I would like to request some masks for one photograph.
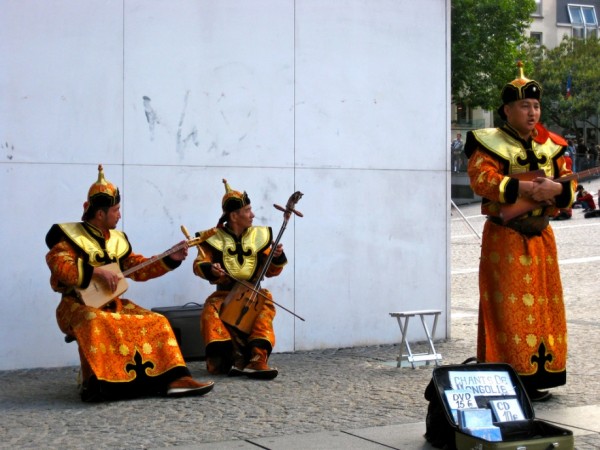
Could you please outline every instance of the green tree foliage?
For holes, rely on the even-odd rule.
[[[535,67],[534,71],[529,78],[533,78],[540,82],[544,90],[542,98],[542,121],[548,125],[560,127],[566,132],[577,132],[583,123],[597,128],[596,118],[600,115],[600,41],[595,38],[589,38],[585,40],[573,38],[564,38],[560,45],[550,50],[543,48],[537,49],[529,48],[529,56]],[[571,95],[567,97],[567,81],[570,75],[571,81]]]
[[[479,107],[489,110],[495,110],[499,105],[499,93],[504,84],[517,76],[516,61],[523,58],[522,46],[526,42],[525,31],[531,23],[531,15],[535,10],[535,0],[452,0],[451,37],[451,87],[453,103],[462,103],[474,108]]]

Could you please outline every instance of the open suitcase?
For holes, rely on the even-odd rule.
[[[433,370],[433,382],[437,398],[443,404],[447,419],[455,430],[456,450],[489,450],[494,449],[527,450],[574,449],[574,440],[572,431],[557,426],[535,418],[534,410],[520,379],[510,364],[498,363],[480,363],[476,364],[450,365],[437,367]]]
[[[152,308],[152,311],[164,315],[168,320],[173,330],[185,361],[201,360],[205,360],[205,345],[202,337],[200,317],[204,306],[194,302],[189,302],[182,306],[160,307]]]

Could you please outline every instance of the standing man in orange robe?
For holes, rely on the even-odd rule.
[[[505,85],[501,93],[502,105],[498,111],[505,122],[500,128],[474,130],[467,135],[465,153],[469,159],[468,172],[472,189],[482,197],[482,213],[488,217],[484,226],[479,273],[479,285],[480,293],[477,356],[481,362],[505,362],[511,364],[522,380],[529,396],[534,401],[547,400],[552,394],[546,389],[566,384],[567,334],[565,309],[554,234],[548,219],[556,214],[559,208],[569,208],[573,202],[575,181],[559,182],[556,178],[570,173],[563,155],[567,144],[563,138],[547,130],[539,123],[542,88],[538,82],[525,78],[521,66],[519,77]],[[538,206],[507,222],[502,219],[503,207],[519,205],[526,201]],[[518,179],[517,175],[542,168],[546,176],[530,179]]]
[[[54,224],[46,235],[46,243],[49,249],[46,260],[51,272],[50,284],[53,290],[63,295],[57,310],[57,320],[61,331],[78,342],[81,365],[81,378],[80,393],[83,401],[96,401],[144,395],[165,394],[169,396],[202,395],[213,389],[213,382],[199,382],[191,378],[171,327],[165,317],[142,308],[131,301],[118,297],[99,308],[86,305],[77,292],[96,282],[114,293],[121,276],[102,267],[115,261],[123,272],[150,259],[134,252],[126,234],[115,229],[120,217],[120,194],[118,189],[105,179],[103,169],[99,166],[98,180],[90,187],[81,222]],[[137,281],[144,281],[161,276],[178,267],[188,254],[187,246],[184,247],[133,272],[129,277]]]

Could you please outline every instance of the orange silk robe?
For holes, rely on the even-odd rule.
[[[60,329],[67,335],[77,339],[82,367],[82,376],[85,381],[93,374],[99,381],[123,385],[134,383],[137,390],[144,383],[158,389],[164,388],[170,381],[189,374],[170,324],[165,317],[145,309],[128,300],[119,298],[100,309],[84,305],[76,295],[73,288],[87,288],[93,267],[85,260],[89,257],[65,235],[61,235],[55,225],[49,234],[54,236],[46,241],[51,248],[45,259],[51,272],[51,287],[63,295],[57,310],[57,319]],[[165,257],[131,274],[128,277],[139,282],[163,275],[180,264]],[[144,256],[133,253],[129,248],[119,261],[123,272],[147,260]],[[102,247],[100,239],[98,249]]]
[[[528,236],[488,219],[484,225],[479,272],[479,288],[480,292],[477,355],[481,362],[505,362],[512,365],[527,388],[536,389],[547,388],[566,384],[567,332],[565,309],[554,234],[549,225],[538,235]],[[542,134],[537,141],[526,143],[515,138],[509,131],[496,135],[505,151],[496,153],[487,140],[475,138],[472,133],[468,136],[466,153],[469,157],[468,171],[474,192],[483,197],[482,212],[490,217],[497,217],[499,204],[516,201],[515,181],[508,178],[509,174],[543,168],[548,176],[555,177],[570,173],[562,156],[563,141],[559,137]],[[567,207],[572,203],[574,183],[564,182],[563,187],[564,194],[556,206]],[[553,215],[556,207],[535,210],[528,215]],[[531,150],[525,152],[528,146],[535,150],[535,159]],[[541,133],[546,130],[538,126]]]

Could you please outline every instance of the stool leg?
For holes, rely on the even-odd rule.
[[[438,321],[440,314],[435,314],[434,316],[434,320],[431,335],[431,347],[433,352],[437,355],[437,353],[434,348],[434,340],[436,332]],[[435,362],[436,366],[438,366],[439,362],[437,358],[436,357]]]
[[[431,336],[432,342],[434,339],[435,335],[438,321],[439,317],[439,314],[435,314],[434,317],[433,328],[432,326]]]
[[[398,316],[398,321],[400,329],[402,333],[402,340],[401,340],[399,356],[397,367],[401,367],[401,365],[403,358],[403,350],[406,346],[407,354],[407,361],[410,362],[413,369],[415,368],[414,362],[412,356],[412,352],[409,343],[407,339],[407,335],[408,327],[410,316],[406,316],[403,325],[402,322],[402,318]]]
[[[397,368],[401,367],[404,345],[404,330],[402,322],[402,317],[397,316],[399,317],[396,317],[401,333],[402,337],[400,343],[399,354],[397,358]]]
[[[424,315],[420,315],[421,321],[428,340],[429,345],[430,349],[432,355],[436,355],[436,353],[433,340],[437,326],[437,323],[439,315],[435,313],[433,323],[432,332],[430,333],[426,323]],[[438,364],[437,358],[435,359],[436,367]],[[429,364],[429,361],[426,363]]]

